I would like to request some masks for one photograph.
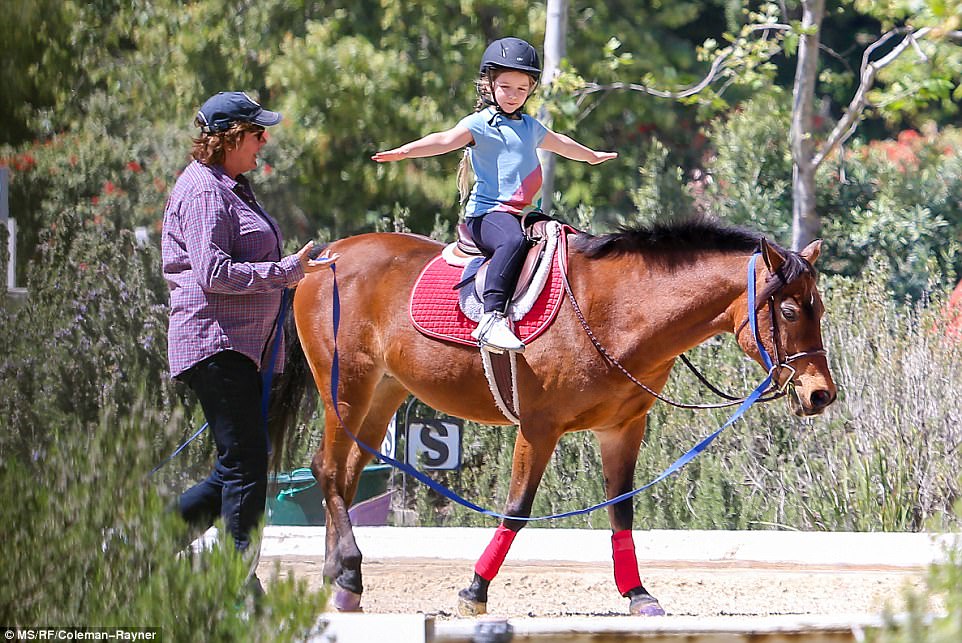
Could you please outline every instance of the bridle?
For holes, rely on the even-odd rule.
[[[747,318],[738,328],[735,334],[748,323],[758,350],[772,383],[768,396],[758,398],[757,402],[769,402],[783,397],[798,371],[790,363],[801,358],[828,354],[824,348],[795,353],[782,359],[779,355],[779,341],[780,337],[775,316],[775,295],[788,284],[784,280],[780,287],[770,295],[768,303],[772,333],[772,344],[775,357],[773,361],[762,343],[758,327],[756,299],[755,268],[760,252],[755,252],[749,261],[747,280],[747,293],[748,297]],[[560,272],[565,291],[580,323],[595,348],[607,363],[621,371],[629,380],[657,399],[677,408],[690,409],[707,409],[731,407],[744,402],[749,396],[738,397],[726,394],[715,387],[704,377],[684,355],[679,356],[683,362],[698,378],[704,384],[717,395],[729,400],[729,402],[709,404],[692,404],[677,402],[662,395],[637,379],[602,345],[593,332],[576,300],[563,261]],[[780,387],[776,386],[776,376],[781,369],[791,369],[791,374]]]
[[[774,361],[769,355],[762,344],[757,323],[757,308],[755,304],[755,291],[754,268],[756,260],[760,253],[754,253],[749,263],[748,280],[748,308],[747,319],[739,327],[739,331],[747,323],[751,326],[752,333],[764,365],[768,369],[768,373],[772,378],[772,387],[775,388],[778,374],[784,369],[790,370],[791,374],[777,390],[783,394],[788,387],[792,384],[797,371],[790,363],[806,357],[825,356],[827,352],[824,348],[807,350],[788,355],[783,358],[780,357],[780,333],[776,318],[776,312],[775,295],[788,285],[783,276],[777,270],[774,274],[781,280],[781,286],[770,294],[767,304],[769,311]]]

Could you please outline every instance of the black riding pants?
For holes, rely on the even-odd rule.
[[[217,458],[214,469],[208,478],[183,493],[179,503],[180,513],[188,523],[206,530],[220,514],[224,517],[226,528],[233,538],[237,549],[244,552],[250,545],[250,534],[264,515],[267,488],[268,444],[261,411],[262,380],[256,366],[249,358],[235,351],[223,351],[195,365],[181,377],[197,394],[217,447]]]
[[[526,239],[521,227],[520,219],[516,216],[503,211],[492,211],[483,215],[467,219],[467,224],[477,247],[490,259],[483,295],[484,312],[496,311],[505,312],[525,259],[527,248]]]

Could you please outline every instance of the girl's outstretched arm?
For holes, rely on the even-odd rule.
[[[385,162],[401,160],[407,158],[418,158],[439,155],[461,148],[473,142],[473,138],[469,130],[460,124],[448,130],[429,134],[420,139],[391,150],[377,152],[371,158],[378,162]]]
[[[548,130],[539,148],[556,153],[569,159],[583,161],[593,165],[615,158],[619,155],[615,152],[600,152],[592,150],[565,135]]]

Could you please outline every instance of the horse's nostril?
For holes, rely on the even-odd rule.
[[[824,389],[820,389],[812,392],[810,396],[810,400],[812,408],[820,409],[832,403],[835,397],[833,393]]]

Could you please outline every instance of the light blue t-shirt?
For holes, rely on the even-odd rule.
[[[522,215],[539,207],[542,184],[542,172],[537,151],[547,132],[546,128],[534,118],[524,114],[520,120],[510,119],[489,107],[464,118],[458,123],[471,131],[475,144],[468,147],[468,152],[475,174],[475,181],[465,208],[465,216],[469,218],[481,215],[491,211],[502,211]]]

